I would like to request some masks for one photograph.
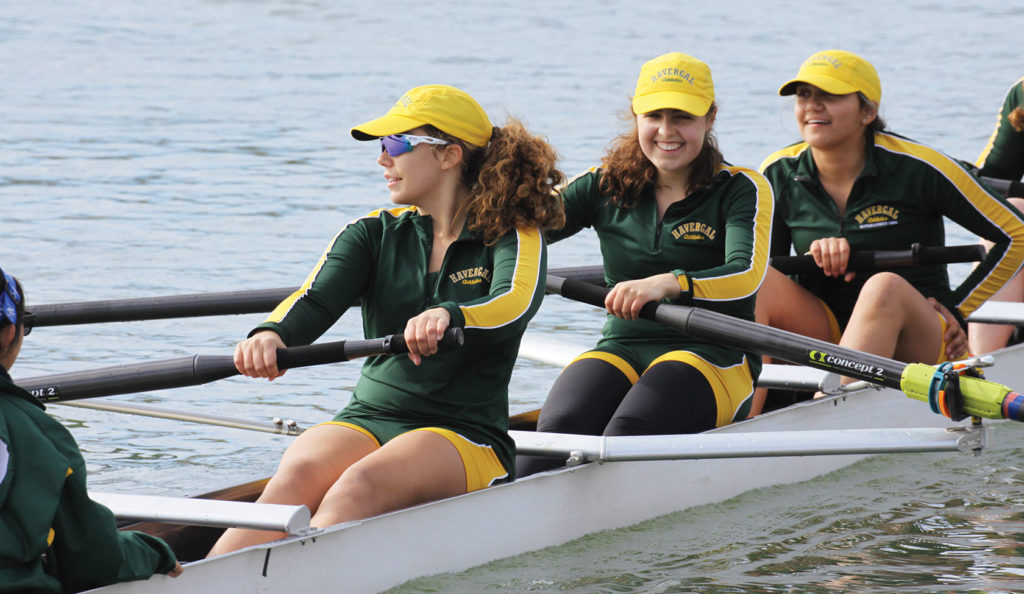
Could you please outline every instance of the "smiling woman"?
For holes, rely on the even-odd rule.
[[[803,140],[770,155],[760,167],[774,187],[776,202],[772,255],[788,255],[792,246],[798,254],[810,253],[821,271],[800,275],[795,282],[770,268],[757,303],[757,321],[867,352],[908,362],[941,363],[967,354],[965,319],[1012,276],[1024,255],[1024,217],[1001,196],[990,192],[966,167],[934,149],[889,132],[877,115],[883,89],[874,67],[860,56],[843,50],[827,50],[813,54],[802,65],[796,77],[780,87],[779,95],[795,95],[794,114]],[[924,246],[944,245],[944,216],[996,244],[983,261],[957,288],[951,290],[945,264],[903,268],[893,272],[859,273],[846,270],[851,249],[906,249],[916,242]]]
[[[771,190],[763,176],[752,170],[725,165],[712,131],[717,112],[710,69],[704,62],[683,53],[669,53],[648,61],[641,69],[632,103],[633,129],[615,140],[601,166],[578,176],[559,192],[566,209],[567,226],[549,235],[555,240],[568,237],[587,227],[594,227],[601,245],[607,282],[612,288],[604,302],[609,314],[599,344],[573,361],[556,380],[540,413],[538,431],[595,435],[625,435],[694,433],[742,419],[760,406],[752,401],[753,384],[760,371],[760,360],[751,353],[684,335],[656,322],[638,319],[639,310],[648,302],[664,301],[686,305],[693,304],[748,320],[753,319],[754,298],[766,268],[772,205]],[[561,461],[520,455],[520,471],[523,475],[559,466]]]

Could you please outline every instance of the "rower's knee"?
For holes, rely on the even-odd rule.
[[[378,496],[384,491],[386,477],[386,473],[372,464],[361,464],[357,463],[345,471],[332,488],[332,495],[343,499],[353,506],[362,507],[367,503],[373,501],[375,492]]]
[[[874,275],[866,281],[857,298],[856,307],[877,314],[891,313],[896,305],[903,301],[902,297],[906,294],[908,288],[916,291],[907,281],[898,275],[890,272],[881,272]]]
[[[538,420],[537,432],[584,434],[599,434],[600,428],[589,422],[579,410],[552,407],[543,410]]]
[[[316,504],[333,481],[335,477],[323,476],[323,464],[311,459],[292,459],[286,463],[282,463],[271,478],[259,499],[260,503],[276,503],[294,505],[307,505],[311,510],[316,509]]]

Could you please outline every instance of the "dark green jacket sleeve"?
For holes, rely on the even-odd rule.
[[[1006,96],[994,131],[976,163],[980,170],[980,175],[1002,179],[1020,180],[1024,172],[1024,130],[1014,128],[1010,119],[1011,114],[1018,108],[1024,109],[1024,77],[1010,89]]]
[[[595,209],[594,202],[603,198],[599,190],[600,173],[598,168],[592,168],[579,174],[560,187],[557,191],[562,201],[566,217],[566,223],[561,229],[546,231],[545,236],[549,242],[555,242],[569,237],[593,225],[592,215]]]
[[[793,248],[791,231],[786,221],[786,214],[785,194],[781,190],[788,183],[786,169],[770,157],[761,165],[760,170],[773,188],[774,206],[770,245],[770,257],[791,255]]]
[[[174,567],[176,561],[173,553],[164,541],[142,533],[117,531],[115,518],[109,509],[89,499],[85,490],[84,477],[78,479],[73,473],[65,486],[61,504],[54,519],[54,531],[57,536],[54,545],[54,556],[60,571],[60,579],[65,592],[74,592],[110,583],[146,579],[156,573],[166,573]]]
[[[955,309],[965,319],[1016,274],[1024,257],[1024,216],[1001,195],[992,192],[964,167],[954,160],[935,151],[931,161],[942,175],[932,175],[921,185],[932,185],[929,189],[941,213],[969,231],[994,243],[985,257],[950,295],[939,300],[949,309]]]
[[[376,260],[375,246],[379,244],[379,229],[381,224],[378,219],[367,217],[352,222],[337,234],[298,290],[281,302],[262,324],[249,335],[265,328],[276,331],[287,346],[309,345],[327,331],[365,290],[370,278],[373,264]],[[371,237],[376,229],[378,236],[375,241]]]
[[[725,209],[725,226],[726,232],[724,261],[722,265],[698,270],[672,270],[679,280],[684,300],[688,293],[693,302],[708,301],[731,301],[754,297],[763,280],[768,263],[774,202],[772,190],[766,178],[753,170],[737,167],[727,167],[731,177],[719,199]]]
[[[440,304],[452,315],[451,326],[461,326],[479,342],[495,342],[504,340],[523,333],[529,321],[537,311],[544,296],[547,269],[545,240],[539,229],[523,228],[507,234],[498,240],[493,249],[493,276],[488,294],[484,297],[458,304],[450,302]]]
[[[162,540],[147,535],[118,532],[112,511],[89,498],[86,488],[86,468],[77,445],[64,427],[30,402],[28,394],[11,396],[12,390],[0,391],[0,438],[8,452],[6,468],[0,483],[0,592],[25,591],[75,592],[117,582],[148,578],[155,573],[166,573],[175,566],[175,555]],[[7,388],[21,390],[8,383]]]

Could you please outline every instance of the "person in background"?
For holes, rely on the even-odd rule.
[[[483,488],[515,478],[514,444],[508,433],[508,385],[522,334],[544,298],[547,253],[542,229],[561,226],[565,216],[552,188],[565,179],[555,167],[557,153],[543,139],[533,136],[515,119],[495,128],[480,105],[464,91],[446,85],[430,85],[410,89],[383,116],[351,129],[355,139],[380,141],[379,163],[395,208],[377,210],[348,224],[338,233],[304,283],[235,349],[235,363],[243,375],[273,379],[283,374],[276,366],[276,349],[310,343],[326,331],[357,298],[362,300],[363,328],[368,337],[404,332],[409,357],[369,357],[349,403],[332,421],[312,427],[292,442],[259,501],[308,506],[313,513],[312,526],[324,527]],[[276,533],[231,529],[212,547],[211,556],[277,538]],[[438,354],[438,341],[448,327],[465,327],[465,346]]]
[[[632,129],[615,140],[600,165],[572,179],[560,192],[567,219],[566,227],[548,234],[554,242],[592,226],[599,238],[607,284],[612,287],[605,303],[609,315],[597,347],[577,357],[557,378],[540,412],[537,431],[597,435],[677,434],[699,432],[745,418],[760,405],[752,401],[753,386],[761,368],[758,355],[683,334],[672,328],[637,317],[642,306],[650,301],[699,306],[752,321],[754,300],[767,267],[773,195],[765,178],[753,170],[725,165],[712,131],[717,114],[711,71],[704,62],[683,53],[668,53],[648,61],[641,69],[632,103]],[[517,462],[523,475],[559,467],[565,461],[521,455]]]
[[[109,509],[91,500],[87,493],[86,466],[77,444],[68,430],[45,412],[44,406],[33,396],[13,383],[9,371],[18,357],[25,337],[30,333],[34,316],[25,310],[25,294],[18,280],[0,270],[0,592],[68,593],[94,588],[117,582],[146,579],[158,572],[175,577],[182,572],[182,567],[165,541],[142,533],[117,530],[115,518]]]
[[[976,163],[980,176],[1019,182],[1024,174],[1024,77],[1013,85],[1006,96],[994,131]],[[1015,326],[990,324],[970,323],[968,329],[970,351],[975,354],[986,353],[1006,346],[1015,330]],[[1024,275],[1018,274],[991,297],[991,301],[1024,302]],[[1020,210],[1024,210],[1024,196],[1011,194],[1009,201]],[[992,249],[991,242],[981,241],[988,249]]]
[[[756,305],[759,322],[870,353],[909,362],[937,363],[967,355],[966,325],[964,319],[1012,277],[1024,257],[1024,217],[1002,197],[989,191],[965,166],[934,149],[887,131],[878,113],[882,90],[875,67],[858,55],[839,49],[814,53],[802,65],[796,77],[780,87],[779,95],[795,95],[794,114],[803,140],[769,155],[760,167],[772,184],[776,198],[771,255],[811,254],[821,271],[799,276],[795,281],[770,268]],[[945,265],[916,266],[876,272],[846,270],[851,250],[903,250],[918,242],[923,246],[941,246],[945,243],[944,216],[995,244],[977,268],[956,289],[951,289]]]

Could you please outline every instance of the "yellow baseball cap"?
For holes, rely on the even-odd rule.
[[[670,108],[685,111],[696,116],[702,116],[707,113],[714,99],[714,88],[709,67],[703,62],[689,55],[675,52],[661,55],[645,63],[641,69],[632,103],[634,114],[641,114],[660,109]]]
[[[486,146],[492,134],[492,124],[482,107],[468,94],[454,87],[445,85],[427,85],[413,88],[405,93],[389,110],[385,115],[351,129],[351,134],[358,140],[371,140],[385,136],[403,133],[420,126],[429,124],[475,146]]]
[[[798,83],[809,83],[831,94],[840,95],[861,92],[871,101],[878,103],[881,97],[881,84],[875,68],[867,61],[853,53],[841,50],[828,50],[812,54],[801,66],[797,76],[780,87],[779,94],[785,96],[795,94]]]

